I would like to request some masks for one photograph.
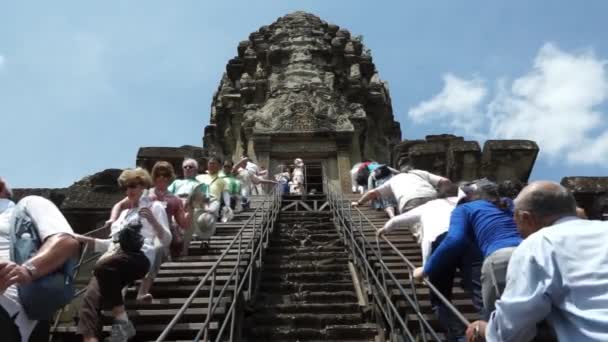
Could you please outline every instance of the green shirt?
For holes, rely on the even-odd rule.
[[[195,178],[190,178],[186,179],[176,179],[169,185],[167,190],[175,196],[183,198],[188,196],[196,186],[200,184]]]
[[[219,177],[223,179],[225,183],[226,189],[230,195],[239,195],[241,190],[241,182],[237,179],[236,179],[234,175],[230,174],[231,175],[226,175],[222,170]]]

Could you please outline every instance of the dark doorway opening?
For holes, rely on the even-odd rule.
[[[323,193],[323,168],[321,162],[305,162],[304,174],[305,180],[305,188],[307,194],[312,194],[314,193],[319,194]]]

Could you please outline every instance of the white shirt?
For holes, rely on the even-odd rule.
[[[435,187],[437,187],[440,181],[446,179],[422,170],[412,170],[406,173],[401,173],[392,177],[389,181],[380,186],[376,189],[382,197],[393,195],[397,201],[399,206],[399,212],[403,212],[404,209],[409,201],[416,198],[420,198],[437,197],[437,192]]]
[[[141,234],[145,240],[141,250],[149,260],[151,265],[154,264],[155,256],[154,240],[157,236],[155,229],[146,219],[141,219],[142,228],[141,229]],[[168,223],[166,212],[162,204],[158,201],[153,201],[150,207],[150,209],[158,222],[162,226],[164,233],[161,239],[159,237],[160,243],[164,246],[169,246],[171,242],[172,238]],[[114,236],[128,224],[139,221],[140,217],[138,213],[139,208],[127,209],[123,210],[117,220],[112,224],[110,236]]]
[[[421,245],[423,262],[423,266],[430,255],[432,244],[438,236],[448,231],[450,220],[450,216],[458,201],[459,197],[451,197],[447,198],[432,200],[405,213],[394,217],[387,222],[384,226],[385,232],[389,232],[394,230],[400,226],[407,225],[411,227],[420,222],[421,229],[413,234],[417,236],[418,241]]]
[[[486,329],[486,341],[529,341],[536,335],[536,323],[546,319],[553,328],[559,341],[608,341],[608,249],[605,244],[608,239],[608,222],[584,220],[573,217],[567,217],[532,234],[519,245],[513,253],[508,265],[506,289],[496,304],[496,310],[492,313]]]
[[[55,234],[62,233],[73,235],[73,231],[66,219],[52,202],[37,196],[29,196],[22,199],[18,205],[24,205],[30,217],[37,226],[42,241]],[[0,295],[0,305],[8,312],[11,317],[17,315],[15,322],[20,331],[22,337],[22,341],[27,341],[37,322],[28,318],[23,310],[19,300],[17,285],[13,285]],[[4,199],[0,199],[0,219],[0,260],[5,261],[10,259],[10,221],[14,207]]]

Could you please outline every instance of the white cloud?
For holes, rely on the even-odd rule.
[[[482,80],[475,78],[468,80],[460,78],[452,74],[448,73],[443,76],[444,86],[441,92],[428,101],[424,101],[408,111],[409,117],[415,122],[429,122],[439,118],[450,118],[452,126],[462,129],[472,134],[477,127],[476,121],[471,119],[480,116],[479,107],[487,92]]]
[[[488,116],[490,120],[490,135],[500,138],[524,138],[537,140],[542,151],[553,158],[580,148],[580,144],[594,143],[593,130],[601,125],[601,113],[595,109],[608,98],[608,76],[606,70],[606,61],[597,59],[591,51],[573,54],[562,51],[552,44],[545,44],[540,50],[534,62],[533,70],[514,81],[509,89],[502,88],[488,107]],[[576,158],[568,158],[572,161],[580,161]]]
[[[608,61],[599,58],[590,50],[571,53],[563,51],[553,44],[547,42],[540,49],[529,72],[511,82],[499,79],[497,88],[490,101],[484,104],[480,103],[486,93],[481,80],[466,81],[458,80],[461,84],[474,86],[460,87],[461,103],[469,103],[456,110],[458,106],[449,107],[446,103],[459,103],[440,100],[448,97],[448,80],[446,76],[444,89],[432,99],[422,103],[409,112],[412,120],[450,118],[452,127],[470,133],[459,124],[464,117],[475,122],[487,122],[489,127],[484,128],[475,126],[477,136],[481,135],[486,138],[511,139],[529,139],[537,141],[543,154],[554,160],[562,159],[572,163],[606,165],[608,161],[608,129],[599,107],[608,101]],[[479,88],[476,98],[473,91],[468,92],[464,90]],[[476,110],[482,106],[485,110]]]
[[[2,55],[0,55],[0,70],[4,67],[5,61],[5,57]]]

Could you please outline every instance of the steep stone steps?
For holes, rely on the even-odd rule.
[[[411,287],[407,265],[402,260],[391,248],[387,243],[381,240],[379,244],[381,252],[381,259],[396,278],[407,294],[411,296],[414,292]],[[388,240],[417,267],[422,265],[421,249],[408,229],[404,228],[387,235]],[[381,228],[388,219],[384,212],[377,211],[368,206],[362,206],[358,208],[372,223],[371,225],[366,219],[362,219],[363,237],[375,248],[377,247],[376,228]],[[457,274],[454,283],[452,303],[470,322],[479,319],[478,313],[471,300],[470,295],[459,286],[460,280]],[[387,283],[391,293],[391,297],[407,320],[409,328],[418,333],[420,327],[417,316],[412,313],[412,307],[403,297],[394,282],[387,277]],[[417,282],[416,287],[416,294],[423,317],[430,323],[433,328],[443,336],[439,322],[433,312],[430,301],[430,289]],[[380,261],[376,256],[371,254],[368,248],[368,259],[373,263],[374,269],[380,270]],[[359,195],[345,195],[345,205],[349,205],[350,201],[358,200]],[[358,224],[358,218],[353,210],[353,220]]]
[[[233,221],[226,223],[218,223],[216,233],[211,239],[209,248],[201,249],[199,241],[192,241],[189,247],[189,255],[163,263],[151,290],[154,299],[149,303],[140,303],[135,300],[140,281],[126,288],[125,303],[129,317],[136,326],[137,334],[131,341],[154,341],[158,337],[185,302],[200,281],[215,263],[248,219],[252,217],[256,206],[262,204],[259,199],[253,201],[253,208],[236,215]],[[209,296],[211,289],[211,282],[207,282],[202,288],[175,328],[170,334],[167,341],[192,340],[207,318],[209,311]],[[249,262],[250,254],[242,251],[238,256],[238,240],[227,253],[217,271],[214,293],[216,297],[239,259],[239,271],[242,275]],[[81,337],[75,335],[77,311],[82,298],[78,297],[71,305],[72,309],[65,314],[54,335],[54,341],[82,341]],[[218,333],[220,320],[224,318],[232,299],[235,284],[229,284],[211,319],[210,334],[212,338]],[[255,238],[259,237],[259,230],[249,226],[244,231],[242,242],[243,246]],[[103,323],[104,336],[110,332],[112,320],[108,312],[104,312]],[[80,283],[86,284],[90,270],[82,269]],[[257,222],[261,221],[262,215],[258,213]]]
[[[366,316],[358,302],[348,265],[349,255],[342,244],[328,212],[305,215],[298,213],[285,212],[280,215],[278,229],[271,238],[264,260],[262,278],[253,312],[246,318],[243,336],[247,342],[261,341],[373,341],[378,333],[376,324],[369,323]]]

